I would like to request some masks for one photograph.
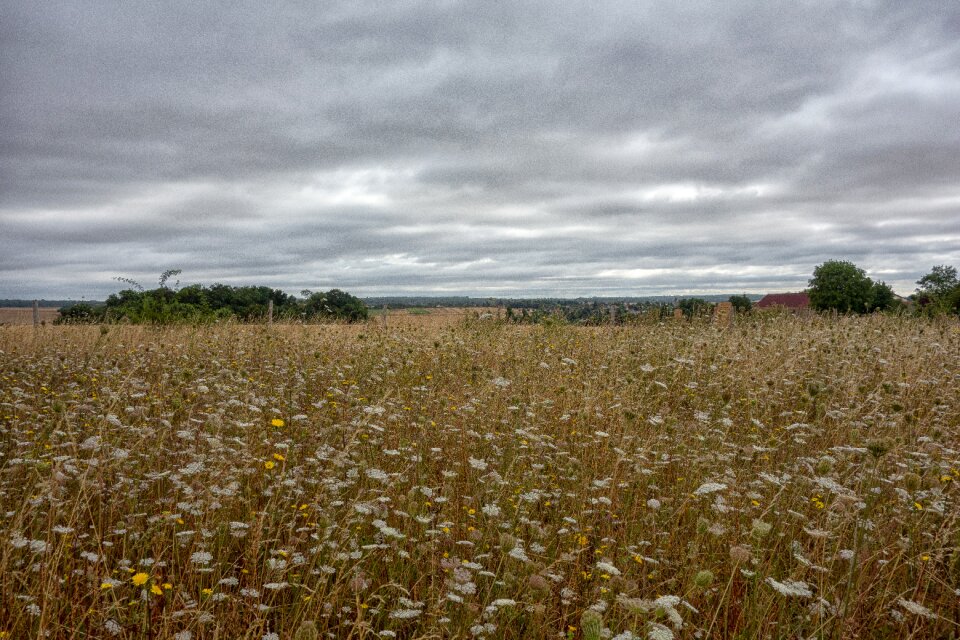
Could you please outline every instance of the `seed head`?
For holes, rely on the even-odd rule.
[[[704,589],[710,586],[714,579],[714,574],[708,570],[701,570],[694,576],[694,584],[698,587]]]
[[[294,635],[294,640],[318,640],[319,635],[317,627],[313,621],[303,621]]]
[[[603,616],[595,610],[589,609],[583,613],[581,620],[581,627],[583,634],[585,640],[600,640],[603,629]]]

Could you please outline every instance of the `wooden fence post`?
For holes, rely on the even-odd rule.
[[[36,329],[40,324],[40,318],[38,301],[34,299],[32,307],[33,321],[33,325]]]
[[[268,302],[268,325],[272,325],[273,321],[273,312],[274,304],[272,298]]]

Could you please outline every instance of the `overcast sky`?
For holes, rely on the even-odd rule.
[[[356,294],[625,295],[785,291],[803,289],[815,265],[830,258],[849,259],[906,295],[934,264],[960,264],[960,1],[906,2],[569,2],[262,2],[0,0],[0,297],[101,297],[122,287],[112,277],[125,275],[152,287],[164,269],[182,268],[182,283],[266,284],[292,292],[340,287]]]

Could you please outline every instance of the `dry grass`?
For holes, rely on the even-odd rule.
[[[683,323],[611,329],[519,327],[479,321],[442,327],[234,326],[204,328],[62,327],[0,329],[0,634],[7,638],[292,638],[305,621],[315,621],[319,637],[340,638],[733,638],[956,638],[960,616],[960,532],[957,503],[960,462],[960,332],[955,324],[870,316],[837,320],[768,318],[727,330]],[[313,639],[312,627],[304,626],[297,640]]]
[[[6,307],[0,307],[0,325],[33,325],[33,313],[32,308]],[[39,311],[40,320],[50,325],[59,315],[57,308],[41,307]]]
[[[388,329],[406,328],[433,329],[440,329],[458,325],[463,323],[465,319],[485,313],[493,314],[497,313],[497,309],[471,308],[451,308],[391,309],[387,312],[386,325]],[[383,316],[381,310],[374,310],[370,321],[379,326],[383,326]]]

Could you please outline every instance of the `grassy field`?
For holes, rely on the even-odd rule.
[[[682,322],[622,328],[522,327],[463,320],[442,324],[390,323],[386,325],[172,328],[0,327],[0,638],[231,638],[312,640],[316,638],[957,638],[960,615],[960,328],[954,323],[883,317],[824,319],[761,318],[726,329]]]
[[[0,325],[33,325],[33,313],[32,308],[12,307],[0,307]],[[42,307],[39,310],[39,319],[47,324],[51,324],[59,315],[58,308]]]
[[[427,308],[391,309],[387,311],[386,326],[393,329],[402,328],[439,329],[461,324],[468,318],[475,318],[482,314],[494,315],[499,311],[495,308]],[[384,321],[384,310],[374,309],[371,312],[371,321],[383,326]],[[499,313],[503,315],[502,309]]]

